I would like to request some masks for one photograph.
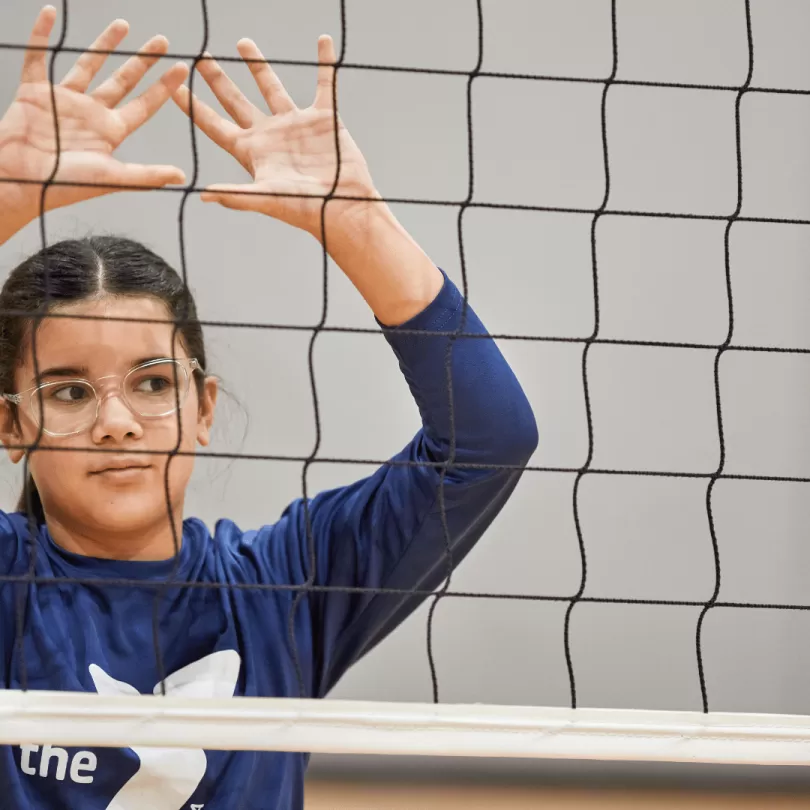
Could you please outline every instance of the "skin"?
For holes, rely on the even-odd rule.
[[[132,101],[124,101],[168,47],[167,39],[155,36],[145,47],[91,93],[86,91],[105,61],[104,55],[85,53],[56,88],[61,148],[58,162],[45,52],[26,50],[20,89],[0,123],[0,219],[0,245],[43,212],[122,189],[153,189],[185,181],[177,167],[122,163],[113,154],[126,137],[145,124],[170,97],[186,115],[193,111],[196,126],[251,173],[251,184],[216,184],[201,191],[202,201],[274,217],[314,236],[349,278],[380,321],[390,327],[402,324],[423,310],[436,297],[444,281],[440,271],[398,221],[375,188],[365,158],[336,113],[335,50],[330,36],[318,39],[318,75],[313,104],[299,109],[252,40],[242,39],[236,47],[247,62],[268,109],[263,111],[251,103],[210,55],[195,66],[229,117],[198,100],[183,84],[188,68],[176,64]],[[139,421],[116,395],[109,397],[92,432],[75,437],[45,439],[41,445],[56,443],[72,452],[31,452],[30,466],[43,501],[49,530],[56,543],[79,554],[120,559],[165,559],[175,554],[175,535],[167,516],[164,483],[167,456],[158,456],[149,470],[110,480],[90,474],[102,454],[81,452],[98,446],[124,454],[138,450],[165,451],[177,443],[176,419]],[[170,325],[55,319],[44,322],[36,337],[41,369],[53,364],[88,367],[87,379],[126,372],[141,357],[172,354]],[[208,378],[202,399],[192,390],[183,408],[180,449],[190,454],[172,459],[169,475],[173,524],[179,530],[195,445],[209,443],[216,399],[216,381]],[[163,305],[149,298],[110,298],[74,304],[70,312],[131,318],[167,316]],[[18,430],[7,407],[1,438],[12,460],[19,464],[35,434],[23,419]],[[33,49],[46,47],[56,19],[56,10],[45,6],[35,22],[30,42]],[[129,26],[121,20],[111,23],[93,45],[110,51],[121,43]],[[18,392],[33,384],[33,359],[29,352],[17,370]],[[55,171],[56,184],[42,198],[42,185]],[[176,346],[176,356],[184,356],[185,347]],[[340,164],[335,149],[336,137],[340,145]]]

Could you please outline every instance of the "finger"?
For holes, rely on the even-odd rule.
[[[244,95],[215,60],[206,52],[203,59],[198,62],[197,69],[211,89],[222,106],[239,126],[246,128],[251,127],[255,121],[260,119],[263,115]]]
[[[86,92],[93,79],[106,61],[109,53],[98,53],[89,51],[80,55],[75,63],[60,84],[65,87],[81,93]],[[129,24],[124,20],[119,19],[112,22],[97,38],[91,46],[92,51],[112,51],[119,45],[129,31]]]
[[[114,108],[136,87],[146,73],[160,58],[168,49],[169,41],[164,37],[159,35],[149,40],[142,48],[142,54],[130,58],[107,79],[98,86],[90,95],[107,107]]]
[[[201,201],[206,202],[215,202],[227,208],[235,210],[251,211],[258,209],[264,197],[256,192],[253,186],[249,184],[216,184],[206,188],[201,195]]]
[[[156,82],[139,96],[117,110],[127,135],[140,127],[154,115],[166,102],[185,80],[188,74],[188,66],[181,62],[176,64],[171,68]]]
[[[32,29],[28,44],[28,48],[25,52],[22,73],[22,82],[38,82],[47,81],[46,51],[41,49],[47,48],[49,39],[56,17],[56,9],[52,6],[45,6],[39,13]]]
[[[296,106],[272,67],[268,64],[257,45],[251,39],[242,39],[237,44],[237,48],[243,59],[248,60],[247,64],[271,112],[275,114],[279,114],[295,110]]]
[[[333,109],[334,103],[334,89],[336,81],[336,70],[334,66],[337,60],[333,40],[329,35],[322,35],[318,41],[318,60],[319,64],[317,78],[316,92],[313,106],[318,109]]]
[[[180,86],[173,94],[173,99],[177,104],[187,115],[191,116],[191,108],[193,103],[193,116],[194,122],[213,142],[230,152],[233,148],[235,140],[242,131],[240,127],[222,117],[212,108],[190,92],[186,86]]]

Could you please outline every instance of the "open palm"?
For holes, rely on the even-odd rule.
[[[57,12],[52,7],[46,7],[38,15],[25,56],[22,79],[13,102],[0,122],[0,143],[2,147],[0,178],[21,180],[16,186],[20,207],[39,206],[40,188],[36,185],[50,179],[56,167],[55,180],[61,183],[48,189],[45,208],[52,209],[111,192],[122,187],[146,188],[184,182],[183,171],[172,166],[125,163],[116,159],[112,154],[128,136],[152,117],[184,80],[188,72],[185,65],[177,64],[138,97],[121,107],[117,106],[135,87],[168,46],[166,38],[155,37],[144,45],[143,55],[134,56],[94,91],[87,93],[90,84],[106,60],[106,53],[83,53],[61,83],[52,87],[48,79],[46,50]],[[116,48],[128,31],[128,24],[119,20],[112,23],[93,44],[93,50],[109,51]],[[52,90],[58,121],[58,143],[52,103]]]
[[[207,187],[201,198],[206,201],[216,201],[229,208],[255,211],[272,216],[320,237],[323,200],[330,192],[339,198],[328,202],[327,215],[333,222],[358,209],[366,199],[377,197],[365,159],[341,121],[336,119],[340,157],[336,148],[334,95],[335,91],[334,46],[330,37],[322,36],[318,44],[319,67],[315,99],[310,107],[303,109],[297,107],[253,41],[245,38],[238,43],[239,54],[246,60],[270,111],[265,113],[250,102],[216,62],[207,55],[199,63],[199,71],[233,121],[225,119],[182,86],[174,94],[175,101],[188,115],[192,114],[196,125],[213,141],[233,155],[253,177],[253,182],[245,184],[217,184]]]

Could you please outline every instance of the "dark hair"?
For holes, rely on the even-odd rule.
[[[27,259],[12,271],[0,291],[0,393],[14,393],[14,374],[31,333],[32,317],[48,308],[105,294],[123,296],[152,296],[164,302],[172,318],[179,320],[178,329],[189,355],[198,359],[203,369],[207,368],[202,328],[198,321],[195,302],[178,273],[162,259],[142,244],[130,239],[113,236],[93,236],[80,239],[62,241],[46,247]],[[33,479],[28,475],[17,509],[27,511],[30,497],[31,516],[44,523],[44,509]],[[198,390],[202,393],[203,375],[194,374]],[[15,409],[14,418],[19,419]]]

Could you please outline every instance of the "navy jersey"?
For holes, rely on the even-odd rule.
[[[537,446],[537,430],[532,410],[513,372],[473,311],[468,307],[464,332],[484,336],[455,339],[452,351],[452,418],[445,362],[449,335],[409,335],[408,330],[451,333],[461,325],[462,296],[448,278],[434,302],[408,323],[385,332],[420,411],[423,427],[393,461],[422,463],[384,465],[367,479],[311,497],[307,517],[303,501],[294,501],[274,524],[247,532],[230,520],[219,520],[213,535],[199,519],[185,520],[179,558],[162,561],[125,561],[88,558],[58,548],[42,524],[32,544],[25,514],[0,514],[0,575],[25,575],[33,561],[37,584],[0,583],[0,686],[19,690],[24,667],[29,689],[94,692],[104,695],[161,694],[153,628],[156,586],[161,586],[157,628],[168,695],[208,698],[239,696],[323,697],[352,664],[376,645],[418,606],[424,597],[380,591],[436,588],[448,573],[447,539],[439,496],[440,464],[453,453],[456,464],[446,471],[442,499],[454,566],[464,558],[503,506],[519,479],[520,470]],[[307,754],[147,748],[94,750],[29,744],[0,747],[0,806],[11,808],[81,808],[85,810],[167,810],[259,808],[301,809]],[[377,589],[369,592],[315,589],[299,599],[290,625],[295,589],[186,587],[185,582],[236,585],[312,585]],[[16,607],[23,588],[24,632],[18,637]]]

